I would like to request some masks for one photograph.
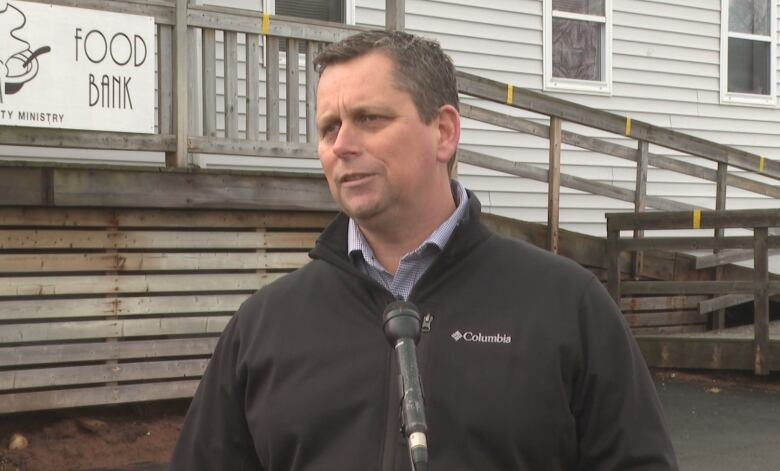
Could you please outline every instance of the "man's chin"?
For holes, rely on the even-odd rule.
[[[341,204],[340,207],[344,213],[358,222],[367,222],[373,220],[381,213],[381,209],[376,204],[351,204]]]
[[[351,210],[342,208],[343,212],[353,219],[360,223],[364,221],[370,221],[376,217],[377,213],[373,211],[363,210]]]

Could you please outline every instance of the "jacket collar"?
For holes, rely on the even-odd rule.
[[[450,259],[458,259],[463,253],[468,251],[475,245],[488,238],[492,233],[480,222],[481,204],[478,199],[471,191],[467,190],[469,200],[467,213],[457,226],[440,256]],[[319,259],[345,268],[352,267],[347,254],[348,246],[348,230],[349,218],[343,213],[339,213],[330,224],[326,227],[317,240],[314,248],[310,251],[309,256],[314,259]]]

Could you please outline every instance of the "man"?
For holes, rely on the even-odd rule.
[[[356,471],[409,469],[408,451],[399,431],[399,396],[395,360],[382,331],[382,311],[397,297],[413,301],[425,316],[418,352],[428,421],[429,469],[434,471],[649,470],[677,469],[652,381],[616,306],[595,277],[571,261],[493,234],[479,222],[480,204],[448,175],[459,138],[460,123],[453,65],[436,43],[401,32],[364,32],[331,46],[316,59],[321,75],[317,95],[319,155],[331,192],[343,211],[318,239],[310,264],[259,291],[243,304],[224,332],[188,414],[170,468],[174,470]]]

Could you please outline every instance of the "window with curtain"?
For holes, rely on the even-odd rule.
[[[611,0],[545,0],[545,88],[565,88],[575,90],[608,92],[610,87],[611,22],[609,17],[611,13]]]

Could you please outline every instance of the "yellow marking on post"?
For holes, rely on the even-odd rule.
[[[762,173],[764,172],[765,168],[765,157],[761,156],[760,158],[759,167],[759,172]]]
[[[514,104],[513,103],[513,87],[510,83],[507,86],[507,92],[506,103],[510,105]]]
[[[692,225],[693,229],[700,229],[701,227],[701,210],[699,209],[695,209],[694,211],[693,209]]]
[[[632,135],[631,134],[632,128],[632,120],[630,117],[626,117],[625,131],[625,135],[628,136]]]
[[[270,16],[272,16],[268,13],[264,13],[263,15],[262,24],[262,34],[264,35],[268,35],[270,30]]]

